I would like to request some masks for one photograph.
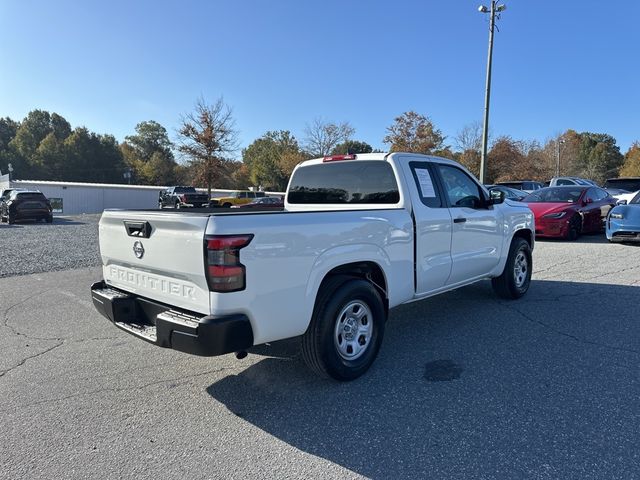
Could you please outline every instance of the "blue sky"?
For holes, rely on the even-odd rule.
[[[476,11],[481,0],[361,1],[351,0],[101,1],[49,1],[1,0],[0,5],[0,115],[20,119],[37,107],[62,114],[75,126],[83,125],[100,133],[112,133],[121,141],[142,120],[156,120],[163,124],[174,138],[180,115],[188,112],[201,94],[211,103],[221,96],[232,107],[243,147],[269,130],[289,130],[301,140],[305,124],[317,117],[336,122],[349,121],[356,129],[355,137],[381,149],[385,130],[400,113],[412,109],[430,117],[453,145],[453,137],[463,126],[482,118],[489,17]],[[636,0],[585,1],[571,0],[504,0],[508,8],[503,14],[495,40],[491,119],[493,136],[507,134],[519,139],[543,141],[569,128],[613,134],[624,152],[640,135],[640,1]]]

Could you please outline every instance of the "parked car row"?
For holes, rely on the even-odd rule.
[[[526,203],[535,215],[535,237],[561,238],[574,240],[583,233],[598,233],[604,231],[610,242],[640,242],[640,177],[628,177],[608,179],[603,187],[599,187],[594,181],[578,177],[566,176],[553,178],[543,185],[539,182],[528,180],[498,182],[494,185],[486,185],[490,192],[499,191],[509,200]]]

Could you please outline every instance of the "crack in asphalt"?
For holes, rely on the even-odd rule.
[[[34,340],[55,341],[64,341],[63,337],[38,337],[25,334],[21,332],[16,328],[9,324],[9,312],[15,308],[23,304],[36,297],[48,293],[54,289],[47,289],[27,297],[11,305],[3,311],[3,316],[4,314],[3,326],[11,330],[16,336],[20,336],[25,338]]]
[[[640,269],[640,265],[633,265],[631,266],[614,272],[610,272],[602,274],[597,275],[589,278],[586,280],[593,280],[601,278],[612,275],[617,275],[624,272],[631,270],[635,270]]]
[[[585,339],[579,337],[558,329],[546,323],[531,317],[520,310],[516,307],[503,302],[495,301],[500,305],[519,314],[528,321],[539,325],[547,330],[568,338],[580,343],[610,350],[635,354],[640,355],[640,350],[638,350],[606,344]]]
[[[46,341],[53,341],[58,342],[53,346],[48,348],[40,352],[26,357],[22,359],[15,365],[5,370],[0,370],[0,378],[22,366],[29,360],[46,354],[64,345],[69,340],[63,337],[40,337],[31,335],[21,332],[15,327],[9,323],[9,313],[15,308],[26,303],[30,300],[36,297],[48,293],[54,289],[47,289],[27,297],[11,305],[4,310],[3,315],[3,326],[7,328],[16,336],[25,338],[29,340]],[[89,341],[93,341],[117,339],[119,337],[93,337],[91,338],[74,340],[70,343],[80,343]]]
[[[42,356],[64,345],[64,340],[60,341],[60,342],[53,346],[33,355],[28,356],[20,361],[19,363],[12,367],[6,370],[0,371],[0,378],[4,376],[8,373],[11,372],[24,365],[28,360]]]
[[[237,370],[242,367],[222,367],[218,369],[209,370],[195,374],[173,378],[158,380],[141,385],[129,387],[106,387],[86,392],[78,393],[61,397],[44,400],[30,403],[22,404],[18,407],[21,409],[34,406],[52,403],[61,402],[69,399],[108,392],[112,392],[116,393],[120,392],[140,390],[150,387],[166,383],[177,382],[174,386],[180,386],[188,383],[189,380],[205,375],[219,373],[228,370]],[[10,408],[6,409],[0,409],[0,412],[5,412],[18,410],[15,408]],[[54,349],[61,345],[57,345]]]

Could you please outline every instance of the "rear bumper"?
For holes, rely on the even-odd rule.
[[[102,281],[93,284],[90,289],[95,309],[119,328],[137,337],[161,347],[201,356],[215,356],[244,350],[253,346],[253,333],[249,319],[245,315],[211,316],[203,316],[197,313],[174,309],[169,306],[113,288]]]

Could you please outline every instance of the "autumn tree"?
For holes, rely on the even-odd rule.
[[[640,177],[640,141],[635,141],[626,153],[624,159],[624,163],[620,171],[620,176],[631,177]]]
[[[444,137],[439,129],[437,129],[429,118],[410,110],[395,118],[393,125],[387,127],[387,135],[384,137],[383,142],[390,145],[390,152],[399,151],[412,152],[426,154],[432,154],[440,150],[444,150]]]
[[[528,166],[524,163],[526,158],[522,152],[518,142],[508,136],[500,136],[494,143],[490,151],[488,152],[486,170],[487,176],[486,183],[494,183],[500,181],[523,179],[528,179],[531,177]]]
[[[181,117],[181,124],[178,130],[179,139],[178,150],[189,159],[190,164],[193,168],[197,182],[206,185],[210,196],[212,188],[223,175],[225,163],[229,161],[229,156],[238,149],[237,132],[231,108],[226,105],[221,97],[215,103],[209,106],[201,96],[197,101],[193,112]]]
[[[345,142],[351,138],[356,131],[348,122],[336,123],[324,121],[322,118],[315,118],[312,123],[306,125],[305,130],[304,149],[313,157],[320,157],[328,155],[340,144]]]

